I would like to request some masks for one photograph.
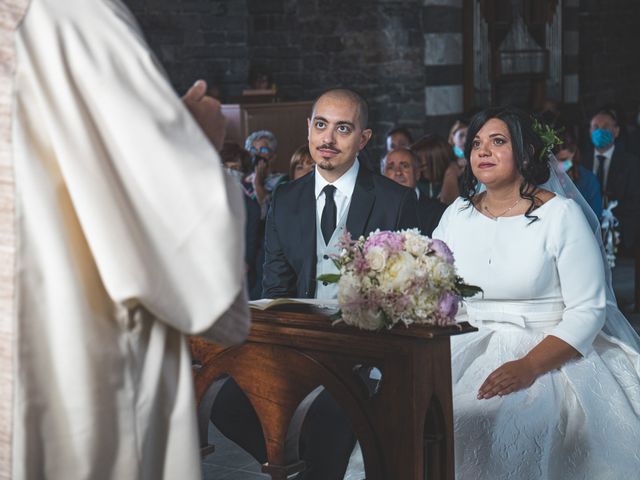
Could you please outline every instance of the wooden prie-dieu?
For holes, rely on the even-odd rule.
[[[454,479],[452,397],[449,336],[476,330],[466,323],[454,327],[397,326],[390,330],[371,332],[340,324],[335,325],[323,311],[307,305],[286,305],[273,310],[252,311],[252,327],[247,341],[241,346],[223,348],[196,337],[191,339],[201,441],[201,446],[206,450],[209,416],[215,396],[228,376],[233,378],[251,402],[261,422],[269,461],[261,468],[275,480],[284,480],[305,468],[298,455],[298,435],[307,409],[323,386],[348,414],[361,446],[367,480],[391,480]],[[369,372],[376,367],[382,375],[380,382],[371,382]]]

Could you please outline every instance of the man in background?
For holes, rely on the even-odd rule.
[[[381,173],[388,178],[398,183],[415,191],[418,198],[417,212],[419,227],[422,234],[431,237],[433,231],[438,224],[446,206],[437,200],[428,198],[426,195],[421,195],[421,191],[417,188],[417,184],[419,173],[419,160],[415,152],[406,147],[401,147],[389,152],[381,161]]]
[[[387,152],[403,147],[407,148],[413,143],[413,139],[411,133],[407,128],[400,126],[401,127],[396,127],[388,132],[387,134],[385,143]]]
[[[590,120],[590,136],[593,150],[587,152],[584,158],[584,165],[596,175],[601,186],[605,202],[618,201],[618,206],[612,211],[620,222],[621,230],[622,254],[631,254],[640,241],[640,161],[635,156],[616,144],[620,131],[616,114],[613,110],[601,109]]]

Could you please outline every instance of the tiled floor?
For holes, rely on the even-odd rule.
[[[260,473],[260,466],[257,461],[247,453],[225,437],[210,423],[209,434],[209,443],[215,445],[215,452],[203,459],[202,467],[203,469],[203,479],[208,480],[253,480],[261,479],[270,480],[269,476]]]
[[[209,443],[216,445],[216,451],[202,460],[203,480],[270,480],[269,476],[261,473],[258,462],[236,445],[221,434],[211,423],[209,429]],[[360,480],[364,478],[364,469],[361,456],[357,450],[352,456],[347,473],[344,480]]]
[[[232,442],[228,440],[210,424],[209,435],[209,442],[217,447],[215,453],[203,459],[203,480],[271,480],[268,475],[260,473],[260,465],[249,455]],[[631,313],[633,306],[633,265],[631,261],[622,259],[618,262],[618,266],[613,270],[613,282],[619,304],[634,327],[640,332],[640,313]],[[362,480],[362,466],[354,456],[345,480]]]

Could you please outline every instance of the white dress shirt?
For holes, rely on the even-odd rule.
[[[316,165],[315,186],[315,191],[317,219],[321,219],[323,210],[325,203],[325,195],[323,191],[325,186],[331,184],[336,188],[334,195],[334,199],[337,211],[336,220],[339,221],[349,208],[351,198],[354,190],[359,168],[359,162],[357,158],[354,163],[339,179],[332,183],[328,182],[321,174]]]
[[[615,149],[615,145],[612,146],[604,152],[601,153],[596,150],[594,150],[593,172],[597,177],[599,165],[599,161],[598,156],[602,155],[605,157],[604,170],[603,174],[604,178],[604,184],[600,186],[604,190],[607,184],[608,180],[608,174],[613,154]]]

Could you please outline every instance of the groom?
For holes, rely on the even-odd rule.
[[[357,154],[371,138],[372,131],[367,128],[368,110],[366,102],[359,94],[347,89],[332,89],[321,95],[314,103],[308,125],[309,150],[316,165],[315,171],[295,181],[279,186],[274,195],[266,223],[265,262],[263,281],[264,296],[268,298],[285,297],[336,298],[336,286],[315,281],[318,274],[338,272],[329,255],[338,252],[337,242],[346,229],[355,239],[376,229],[390,230],[417,227],[416,199],[413,191],[379,175],[374,174],[359,164]],[[356,440],[348,418],[327,391],[323,390],[310,407],[301,431],[300,453],[307,466],[303,480],[342,480]],[[262,462],[267,459],[260,424],[247,399],[234,382],[228,381],[221,390],[214,404],[211,419],[222,432]]]
[[[265,261],[263,277],[263,297],[268,298],[288,297],[323,298],[336,298],[336,286],[317,282],[316,278],[321,274],[338,273],[329,255],[338,252],[337,242],[346,229],[354,239],[376,230],[394,230],[418,226],[415,193],[382,176],[373,173],[360,165],[357,156],[371,138],[372,131],[367,128],[368,110],[365,100],[356,92],[346,89],[332,89],[324,93],[315,101],[308,124],[309,149],[316,166],[315,171],[298,180],[281,186],[275,195],[267,218],[265,244]]]

